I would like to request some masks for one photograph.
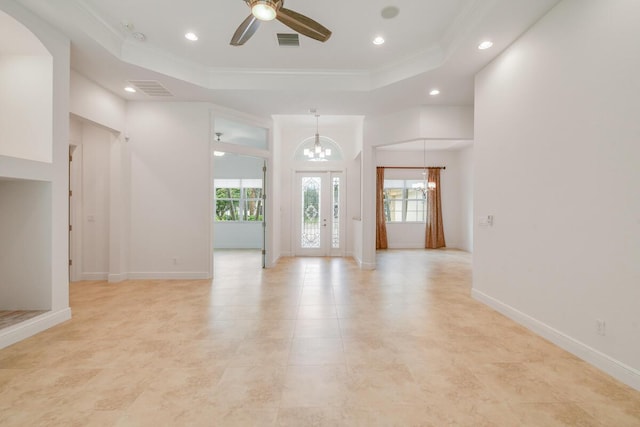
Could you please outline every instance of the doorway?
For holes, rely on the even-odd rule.
[[[343,171],[330,171],[326,172],[296,172],[295,176],[294,221],[295,231],[293,235],[295,252],[295,256],[344,256],[345,228],[344,214],[345,210],[345,180]]]
[[[213,269],[215,275],[216,267],[224,264],[224,259],[236,257],[242,258],[252,265],[264,268],[266,263],[265,233],[266,229],[265,204],[266,160],[262,158],[231,153],[216,152],[214,159],[213,194],[214,213],[213,234]]]

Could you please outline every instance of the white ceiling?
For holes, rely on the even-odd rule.
[[[72,68],[122,97],[132,100],[155,100],[141,93],[130,95],[122,91],[129,80],[157,80],[174,95],[170,100],[206,101],[261,117],[307,114],[312,106],[324,115],[362,115],[383,114],[428,104],[469,105],[473,103],[473,76],[560,0],[286,0],[285,6],[318,21],[334,33],[325,44],[303,37],[299,48],[280,48],[276,42],[276,32],[293,32],[277,21],[262,23],[256,34],[242,47],[229,46],[229,41],[236,28],[249,14],[249,7],[241,0],[17,0],[65,32],[72,39]],[[394,19],[382,19],[381,10],[387,6],[397,6],[401,13]],[[492,39],[494,48],[480,52],[476,46],[483,39]],[[375,47],[371,42],[375,35],[383,35],[388,43]],[[199,42],[189,42],[183,36],[189,30],[200,36]],[[131,35],[136,31],[144,33],[147,41],[140,42]],[[429,97],[428,90],[437,87],[442,91],[438,97]]]

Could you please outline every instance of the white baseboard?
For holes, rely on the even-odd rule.
[[[359,262],[359,265],[362,270],[375,270],[376,268],[376,264],[372,262]]]
[[[109,274],[106,272],[102,272],[90,273],[84,272],[80,274],[80,281],[98,281],[107,280]]]
[[[424,241],[420,241],[422,242],[389,242],[388,247],[388,249],[424,249]]]
[[[55,312],[51,311],[38,316],[7,328],[0,330],[0,349],[4,348],[30,337],[61,323],[71,319],[71,309],[67,308]]]
[[[129,272],[128,275],[128,279],[133,280],[140,280],[144,279],[157,280],[192,280],[209,279],[211,275],[207,272]]]
[[[358,255],[354,252],[347,252],[346,251],[345,256],[353,259],[361,270],[375,270],[376,266],[375,262],[363,262],[361,258],[357,256]]]
[[[109,283],[117,283],[128,280],[129,277],[127,273],[121,273],[117,274],[109,274],[107,279]]]
[[[375,270],[376,266],[375,262],[364,262],[358,257],[354,255],[352,256],[355,261],[361,270]]]
[[[275,267],[278,263],[280,259],[280,256],[278,256],[269,260],[269,259],[266,260],[266,264],[265,268],[267,268],[267,269]]]
[[[190,280],[205,279],[209,278],[209,273],[203,272],[132,272],[130,273],[120,273],[116,274],[102,273],[83,273],[79,276],[81,281],[107,281],[110,283],[118,283],[129,279],[134,280],[150,279],[167,280],[181,280],[179,279]]]
[[[472,289],[472,297],[477,300],[485,304],[557,345],[562,348],[610,375],[620,381],[640,391],[640,371],[633,368],[575,339],[516,309],[498,300],[475,289]]]

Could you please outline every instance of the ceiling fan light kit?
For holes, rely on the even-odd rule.
[[[240,46],[246,43],[253,35],[259,27],[261,22],[276,19],[293,30],[301,34],[319,41],[324,42],[328,40],[332,33],[328,29],[312,19],[289,9],[283,8],[284,0],[245,0],[245,2],[251,9],[251,14],[239,25],[230,42],[231,46]]]
[[[276,18],[277,12],[277,8],[275,2],[270,0],[251,0],[250,4],[252,13],[256,18],[262,21],[270,21]]]

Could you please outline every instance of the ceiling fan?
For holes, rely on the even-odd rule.
[[[319,41],[324,42],[328,40],[331,35],[331,31],[312,19],[289,9],[283,8],[284,0],[244,0],[251,9],[251,13],[240,25],[237,29],[232,38],[230,44],[234,46],[241,46],[249,40],[260,26],[261,21],[269,21],[276,19],[290,28],[299,33]]]

